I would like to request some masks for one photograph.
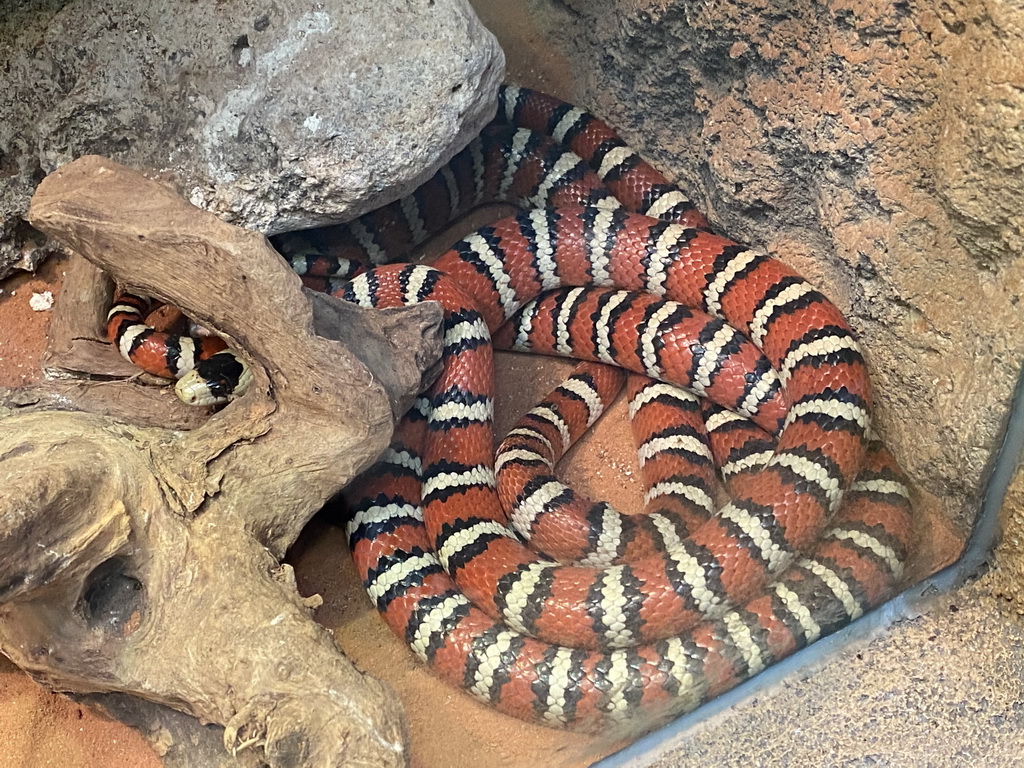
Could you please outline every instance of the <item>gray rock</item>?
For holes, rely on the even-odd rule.
[[[403,195],[419,184],[472,138],[494,113],[494,96],[505,67],[501,49],[464,0],[402,0],[390,4],[366,0],[327,0],[314,4],[289,0],[226,0],[216,3],[134,3],[129,0],[31,0],[4,7],[0,30],[0,277],[16,266],[31,268],[52,247],[22,220],[35,185],[47,173],[81,155],[95,153],[161,176],[179,187],[194,202],[227,220],[268,234],[346,220]]]

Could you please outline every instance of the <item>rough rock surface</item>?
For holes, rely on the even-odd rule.
[[[291,1],[230,0],[214,3],[135,3],[125,0],[98,4],[82,0],[31,0],[5,7],[0,22],[0,277],[14,265],[29,268],[52,248],[22,218],[34,188],[45,174],[83,154],[98,153],[140,170],[161,173],[197,204],[229,221],[267,234],[344,220],[396,198],[417,185],[473,137],[493,114],[495,92],[504,70],[503,52],[464,0],[409,0],[383,4],[367,0],[327,0],[316,4]]]
[[[977,0],[898,3],[800,0],[782,6],[759,0],[699,4],[661,0],[570,0],[563,6],[546,6],[539,18],[561,40],[586,84],[574,97],[618,126],[640,151],[689,190],[720,232],[766,248],[801,271],[841,307],[863,339],[875,379],[879,426],[925,496],[944,504],[951,518],[965,531],[976,513],[986,466],[996,445],[1024,353],[1024,331],[1018,298],[1024,293],[1024,186],[1019,182],[1024,151],[1024,11],[1010,4]]]
[[[992,556],[997,567],[983,577],[982,584],[1007,603],[1009,608],[1019,617],[1024,617],[1024,466],[1019,466],[1011,483],[1000,516],[1000,544]]]

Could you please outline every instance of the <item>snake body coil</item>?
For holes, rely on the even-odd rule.
[[[502,91],[497,122],[411,197],[346,225],[281,239],[278,245],[306,282],[363,306],[388,307],[438,300],[445,308],[443,373],[401,422],[396,441],[381,462],[346,489],[352,512],[347,529],[358,572],[383,618],[438,675],[508,714],[558,727],[638,716],[661,717],[688,710],[851,620],[890,595],[898,584],[910,549],[909,491],[891,455],[871,438],[871,396],[867,370],[854,336],[839,311],[790,269],[768,256],[713,234],[690,202],[594,116],[542,94],[509,86]],[[631,370],[629,394],[648,491],[646,516],[622,515],[604,505],[579,500],[550,474],[559,455],[600,412],[617,385],[608,364]],[[499,344],[594,361],[513,430],[498,459],[499,483],[492,452],[492,332]],[[421,241],[454,215],[488,199],[513,199],[529,209],[476,231],[428,266],[381,263],[399,240]],[[723,470],[732,500],[715,510],[713,462]],[[499,507],[499,493],[513,505],[507,514]]]

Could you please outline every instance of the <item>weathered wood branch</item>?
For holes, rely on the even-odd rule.
[[[86,157],[59,169],[39,186],[30,213],[32,223],[125,285],[180,306],[186,313],[224,336],[254,367],[256,383],[247,394],[202,422],[167,402],[157,416],[132,417],[168,394],[118,377],[125,374],[97,337],[103,318],[92,305],[111,290],[106,277],[83,262],[69,274],[57,315],[58,344],[51,345],[47,366],[105,381],[63,382],[7,394],[0,404],[0,463],[13,480],[0,489],[0,649],[51,688],[82,693],[131,693],[225,726],[228,746],[261,746],[271,766],[402,765],[405,761],[404,723],[398,705],[381,684],[357,672],[310,616],[319,599],[299,596],[289,567],[278,561],[313,513],[387,446],[397,417],[434,375],[441,348],[439,307],[426,305],[380,313],[305,292],[263,237],[225,224],[139,174],[98,157]]]
[[[63,167],[42,182],[29,209],[33,225],[77,252],[122,283],[180,307],[194,319],[222,334],[255,364],[256,382],[247,396],[184,437],[160,458],[176,476],[173,489],[192,513],[205,503],[204,514],[220,514],[220,499],[230,498],[232,508],[249,508],[255,526],[278,532],[267,544],[279,556],[299,532],[271,510],[258,511],[269,491],[281,491],[275,476],[288,470],[296,455],[320,464],[304,473],[310,486],[299,494],[309,508],[299,512],[285,499],[288,520],[309,515],[356,473],[363,458],[346,446],[361,443],[376,446],[367,452],[377,456],[389,441],[393,422],[422,385],[422,373],[439,358],[439,310],[431,304],[392,311],[403,318],[401,324],[382,322],[377,313],[335,301],[337,317],[315,329],[313,307],[295,276],[261,235],[237,228],[193,207],[168,188],[101,158],[89,156]],[[323,335],[335,331],[380,349],[373,374],[344,343]],[[231,494],[207,494],[210,478],[231,484]],[[322,454],[308,451],[311,433],[326,447]],[[291,428],[271,430],[270,425],[284,417]],[[209,465],[207,471],[197,474],[196,467]]]

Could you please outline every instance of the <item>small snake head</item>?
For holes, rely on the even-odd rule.
[[[177,396],[188,405],[199,406],[220,405],[228,402],[244,393],[253,380],[251,369],[230,350],[224,350],[202,361],[191,371],[186,374],[177,382],[175,389]]]

